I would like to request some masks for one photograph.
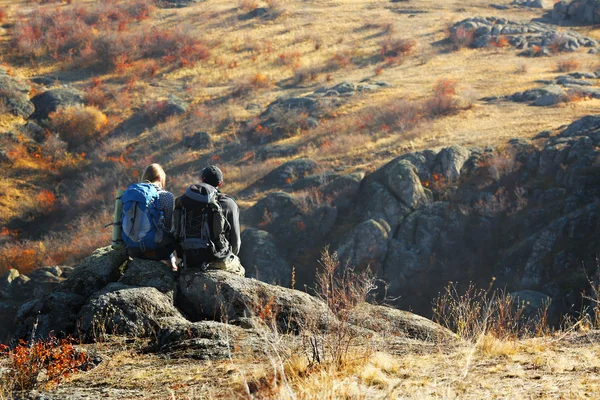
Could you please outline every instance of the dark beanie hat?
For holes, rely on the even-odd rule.
[[[223,182],[223,175],[221,170],[215,165],[211,165],[203,169],[201,175],[203,181],[215,187],[216,187]]]

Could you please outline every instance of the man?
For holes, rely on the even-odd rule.
[[[244,277],[245,271],[237,255],[241,244],[239,214],[239,207],[233,198],[221,193],[219,189],[223,183],[223,173],[217,166],[212,165],[203,169],[201,175],[202,184],[190,186],[184,195],[176,200],[175,209],[176,233],[179,239],[178,254],[183,259],[186,267],[199,267],[205,270],[212,269],[224,270]],[[202,225],[206,221],[210,221],[206,226]]]

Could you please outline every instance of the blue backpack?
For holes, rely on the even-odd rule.
[[[137,183],[129,186],[121,196],[121,201],[123,206],[121,218],[122,239],[126,247],[132,249],[138,249],[143,252],[155,250],[163,239],[164,231],[164,225],[158,208],[159,196],[157,188],[153,184],[147,183]]]

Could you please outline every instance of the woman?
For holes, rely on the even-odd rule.
[[[166,175],[163,169],[159,164],[154,163],[145,168],[141,178],[141,183],[148,183],[154,185],[158,192],[158,207],[163,228],[163,238],[155,250],[147,251],[143,252],[138,249],[128,249],[128,253],[132,257],[159,260],[166,260],[170,259],[172,268],[175,268],[175,259],[173,255],[175,248],[175,241],[171,233],[172,229],[172,225],[174,204],[174,195],[164,189],[166,184]]]

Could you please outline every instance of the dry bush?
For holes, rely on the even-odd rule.
[[[341,264],[336,252],[330,253],[329,248],[325,247],[321,254],[320,264],[321,266],[316,275],[317,294],[328,306],[331,313],[326,332],[321,333],[313,329],[304,332],[303,338],[306,355],[310,364],[316,364],[329,365],[335,368],[342,368],[348,360],[352,344],[358,340],[360,335],[356,330],[352,329],[351,318],[357,306],[366,301],[370,293],[376,288],[374,276],[370,270],[358,271]]]
[[[510,46],[510,44],[508,40],[504,35],[499,35],[501,36],[493,37],[490,43],[490,45],[498,48],[504,48]]]
[[[149,17],[154,9],[152,0],[138,0],[134,1],[109,1],[87,6],[80,5],[53,9],[37,7],[29,15],[20,15],[13,32],[12,47],[17,54],[29,58],[37,58],[47,56],[65,63],[73,67],[89,66],[94,65],[108,71],[115,69],[123,70],[129,68],[134,61],[145,58],[160,58],[163,64],[184,67],[192,65],[209,57],[209,47],[187,26],[178,26],[172,29],[155,27],[151,29],[133,31],[130,27],[131,23],[141,21]]]
[[[433,96],[424,103],[424,113],[429,117],[434,118],[442,116],[456,114],[459,110],[459,102],[456,96],[456,88],[457,84],[456,81],[448,79],[440,79],[436,84],[433,91]]]
[[[576,70],[580,68],[581,64],[579,60],[573,57],[574,58],[565,59],[557,61],[553,68],[556,72],[571,72]]]
[[[88,6],[79,5],[56,8],[37,7],[29,14],[19,15],[13,31],[12,47],[22,56],[36,58],[42,56],[48,56],[58,60],[66,60],[88,58],[92,43],[96,37],[102,37],[112,33],[120,33],[127,29],[130,21],[140,21],[149,17],[153,9],[153,0],[137,0],[133,1],[110,1]],[[87,57],[80,57],[83,53]]]
[[[526,317],[524,313],[526,304],[503,290],[492,290],[492,285],[486,290],[477,288],[471,282],[464,292],[460,293],[455,283],[450,283],[445,289],[444,293],[439,295],[434,301],[433,312],[433,320],[457,333],[461,338],[472,341],[477,341],[487,333],[501,340],[514,339],[525,336],[547,334],[550,330],[547,319],[547,312],[550,304],[544,304],[544,308],[532,319]]]
[[[568,91],[566,96],[564,97],[563,102],[568,103],[574,103],[582,101],[591,99],[593,97],[589,94],[581,91],[575,90],[571,90],[569,91]]]
[[[86,143],[100,139],[105,132],[108,122],[107,116],[93,106],[69,106],[57,110],[49,115],[49,124],[52,130],[58,133],[60,138],[69,144],[69,147],[77,147]]]
[[[15,347],[11,349],[4,345],[0,345],[0,357],[8,359],[8,371],[4,373],[6,377],[3,382],[4,389],[10,393],[28,391],[37,387],[51,388],[72,374],[80,370],[87,370],[91,367],[91,363],[86,353],[77,350],[70,339],[47,338],[49,339],[29,344],[22,341]]]
[[[104,87],[100,83],[99,85],[95,85],[89,88],[85,89],[84,98],[85,102],[91,106],[96,107],[100,109],[105,109],[109,102],[109,97],[105,91]]]
[[[390,63],[391,62],[395,63],[402,62],[406,56],[410,55],[414,51],[416,44],[415,40],[409,39],[400,38],[396,38],[389,36],[380,42],[381,52],[382,56]]]
[[[565,51],[565,49],[569,47],[567,46],[569,41],[568,37],[563,34],[557,34],[559,35],[554,35],[547,47],[554,54],[556,54]]]
[[[0,247],[0,273],[4,273],[11,269],[15,269],[23,274],[27,274],[40,267],[46,258],[46,247],[42,242],[24,241],[18,241],[16,242],[10,242],[6,243]]]
[[[5,7],[0,7],[0,23],[1,23],[7,18],[8,14],[8,13]]]
[[[450,34],[448,39],[453,49],[457,50],[459,49],[471,47],[474,41],[474,30],[468,29],[462,27],[459,27]]]
[[[300,67],[300,62],[301,54],[298,50],[294,50],[296,51],[284,52],[279,54],[277,61],[278,65],[287,66],[296,69]]]
[[[264,18],[272,20],[277,18],[286,12],[286,10],[284,6],[282,1],[278,0],[265,0],[268,9],[267,13]]]
[[[371,134],[379,132],[401,132],[409,130],[413,128],[419,124],[422,118],[420,105],[401,99],[395,99],[381,106],[369,108],[360,114],[359,119],[358,128]]]
[[[259,91],[267,89],[272,87],[274,83],[273,81],[261,73],[256,74],[251,76],[245,80],[238,81],[233,87],[231,95],[233,97],[241,98],[250,96],[250,95]]]
[[[354,52],[350,50],[345,50],[336,53],[329,59],[324,68],[324,72],[333,72],[342,69],[346,68],[352,65],[353,62]]]
[[[316,67],[301,67],[294,70],[294,75],[292,79],[292,85],[296,86],[302,84],[307,83],[311,83],[315,82],[318,78],[321,69]]]
[[[246,12],[251,12],[258,8],[258,2],[255,0],[241,0],[238,7],[241,11]]]

